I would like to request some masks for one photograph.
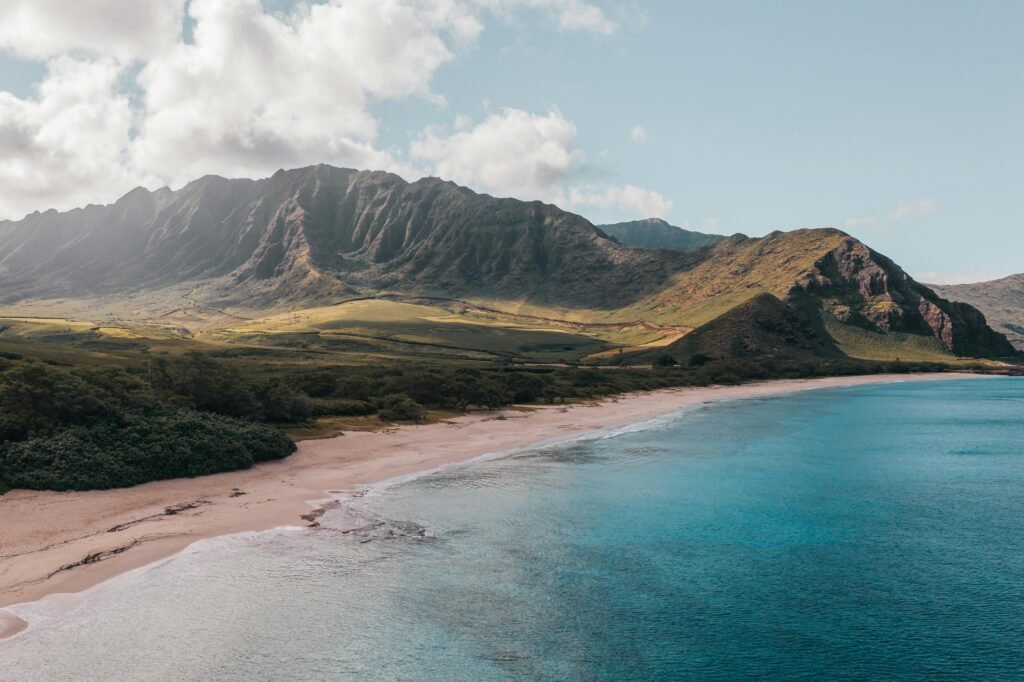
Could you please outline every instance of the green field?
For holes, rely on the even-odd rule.
[[[126,320],[108,314],[102,321],[24,315],[22,310],[0,310],[0,351],[11,345],[21,348],[30,343],[34,354],[58,360],[77,350],[90,351],[90,361],[120,362],[140,354],[177,355],[196,349],[226,357],[257,358],[269,363],[289,364],[416,360],[442,362],[549,364],[601,363],[611,358],[629,364],[629,355],[667,345],[753,296],[752,291],[726,293],[708,298],[667,320],[665,311],[656,311],[659,322],[646,318],[642,303],[615,311],[554,308],[509,301],[376,298],[357,299],[332,305],[282,312],[252,319],[224,313],[215,321],[209,315],[195,328],[180,326],[181,311]],[[824,325],[842,352],[852,358],[873,361],[955,362],[936,339],[917,335],[873,332],[840,323],[826,313]]]

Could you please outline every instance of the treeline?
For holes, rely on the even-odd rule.
[[[651,368],[630,368],[421,365],[403,362],[384,365],[278,365],[246,359],[215,359],[196,351],[180,357],[152,357],[130,367],[70,367],[23,359],[0,358],[0,492],[6,487],[65,490],[121,487],[159,479],[200,475],[249,467],[258,462],[285,457],[296,449],[293,442],[280,430],[266,423],[298,423],[321,416],[376,416],[385,421],[421,421],[427,408],[452,410],[495,409],[518,403],[561,403],[656,388],[740,383],[745,381],[835,375],[942,370],[943,365],[863,362],[850,360],[773,361],[700,358],[684,367],[657,360]]]
[[[442,366],[393,365],[383,366],[338,366],[292,371],[286,383],[307,396],[314,416],[379,414],[384,419],[417,419],[423,408],[457,410],[476,409],[495,409],[514,404],[540,403],[551,404],[598,398],[609,395],[671,387],[739,384],[748,381],[897,372],[942,371],[946,366],[932,363],[881,363],[842,359],[816,359],[807,361],[719,359],[704,357],[684,367],[665,362],[656,362],[649,368],[546,367],[496,366],[481,368]],[[402,405],[401,416],[394,415],[396,405]]]

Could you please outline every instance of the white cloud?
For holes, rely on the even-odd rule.
[[[921,216],[933,214],[936,210],[936,205],[934,201],[930,200],[915,200],[917,201],[902,202],[886,216],[888,221],[896,221],[908,216]]]
[[[601,209],[618,209],[642,218],[652,217],[664,218],[672,211],[673,203],[657,192],[632,185],[622,185],[602,188],[587,186],[575,186],[570,189],[569,198],[569,205],[573,207],[595,207]]]
[[[189,12],[195,20],[194,43],[180,45],[148,62],[138,79],[145,92],[145,114],[132,150],[134,162],[180,182],[205,173],[260,176],[279,168],[323,162],[360,167],[397,168],[390,155],[373,147],[379,124],[368,108],[372,100],[431,97],[430,81],[437,68],[454,57],[444,37],[460,42],[472,40],[480,30],[479,22],[461,6],[448,1],[354,0],[300,8],[292,15],[274,16],[264,13],[259,0],[193,0]]]
[[[632,185],[595,185],[574,183],[585,155],[573,146],[577,127],[557,110],[540,116],[516,109],[505,109],[491,115],[475,126],[467,127],[465,119],[459,116],[455,131],[428,130],[412,143],[411,152],[414,159],[428,164],[433,174],[502,196],[510,196],[525,200],[541,199],[571,209],[589,208],[626,213],[635,217],[663,217],[671,211],[673,203],[656,192]]]
[[[126,60],[150,56],[173,46],[181,34],[184,0],[3,0],[3,17],[0,21],[0,49],[6,49],[25,57],[43,59],[77,50],[82,50]]]
[[[844,226],[847,228],[853,228],[863,226],[872,226],[878,224],[878,219],[870,217],[849,217],[844,222]]]
[[[0,216],[19,217],[34,209],[51,207],[65,209],[89,203],[113,200],[143,180],[126,167],[122,152],[128,145],[133,113],[127,98],[114,92],[121,67],[110,59],[92,61],[60,57],[49,63],[47,77],[39,86],[35,97],[22,99],[0,91]]]
[[[540,199],[551,202],[563,201],[564,196],[558,184],[569,175],[581,154],[571,148],[576,131],[575,126],[556,111],[542,116],[515,109],[505,109],[499,113],[493,114],[474,127],[460,130],[448,135],[439,130],[428,131],[412,142],[411,153],[415,159],[429,163],[433,174],[487,191],[527,200]]]
[[[175,186],[207,173],[261,178],[278,169],[317,163],[392,170],[414,179],[424,170],[494,193],[566,203],[584,155],[572,145],[577,128],[557,111],[541,115],[508,108],[477,123],[460,114],[452,130],[426,129],[405,150],[380,148],[375,103],[417,97],[443,106],[444,100],[431,88],[435,72],[480,36],[482,17],[532,11],[546,15],[560,30],[609,35],[618,27],[599,6],[580,0],[332,0],[297,3],[291,11],[269,11],[257,0],[2,0],[4,13],[0,29],[0,50],[35,59],[49,59],[49,73],[32,97],[20,98],[0,90],[0,217],[16,217],[28,210],[111,200],[136,184]],[[593,204],[661,214],[672,204],[651,191],[625,186],[575,188],[576,196],[592,198]],[[186,5],[193,25],[188,43],[182,33]]]
[[[559,25],[562,30],[581,30],[603,34],[611,34],[617,29],[616,25],[605,14],[601,9],[580,0],[564,0],[560,2],[551,2],[547,4],[556,5],[559,12]]]
[[[629,135],[631,140],[638,142],[643,142],[647,141],[648,137],[645,128],[639,125],[637,125],[631,128]]]
[[[543,9],[552,13],[561,31],[581,31],[604,35],[609,35],[616,32],[618,26],[601,8],[582,0],[472,0],[475,4],[500,13],[508,13],[518,8]]]
[[[845,228],[868,227],[896,222],[907,217],[931,215],[937,211],[937,204],[931,200],[902,201],[883,217],[848,217],[844,223]]]

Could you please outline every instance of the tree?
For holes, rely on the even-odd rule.
[[[187,406],[233,417],[253,417],[259,415],[260,406],[240,373],[236,368],[213,359],[197,351],[190,351],[177,361],[160,358],[153,361],[153,383],[155,389],[179,398]]]
[[[546,382],[540,377],[534,374],[523,372],[513,372],[505,375],[505,382],[510,395],[511,401],[517,403],[525,403],[532,402],[543,395],[546,387]]]
[[[309,420],[313,415],[313,408],[308,396],[293,390],[281,380],[274,380],[265,383],[258,388],[256,395],[261,407],[261,415],[264,420],[280,422],[297,422]]]
[[[672,356],[666,353],[664,353],[657,356],[652,362],[652,368],[676,367],[679,363]]]
[[[81,378],[66,370],[50,366],[40,362],[22,363],[0,375],[0,440],[20,440],[32,434],[47,431],[59,425],[85,423],[92,420],[111,418],[117,414],[116,408],[97,390]]]
[[[390,394],[378,400],[378,415],[381,420],[388,421],[421,421],[425,416],[425,412],[421,406],[405,394]]]
[[[714,359],[706,354],[696,353],[689,358],[687,365],[692,368],[701,367]]]

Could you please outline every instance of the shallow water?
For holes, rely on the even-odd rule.
[[[445,471],[354,500],[324,517],[325,529],[273,531],[205,541],[163,564],[110,581],[82,596],[62,596],[12,609],[33,623],[27,632],[0,645],[0,679],[239,680],[315,679],[428,680],[821,679],[1024,679],[1024,379],[989,379],[819,390],[775,398],[712,404],[633,432],[569,443]]]

